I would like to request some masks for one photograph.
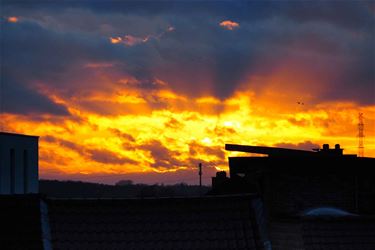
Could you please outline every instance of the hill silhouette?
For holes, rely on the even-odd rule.
[[[154,184],[155,185],[139,184],[134,184],[128,180],[119,181],[116,185],[110,185],[77,181],[40,180],[39,185],[40,193],[49,197],[64,198],[120,198],[143,197],[178,197],[182,196],[186,197],[193,196],[198,196],[207,193],[211,188],[207,186],[202,186],[201,190],[198,185],[188,185],[184,183],[180,183],[172,185]]]

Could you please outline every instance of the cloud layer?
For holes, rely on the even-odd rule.
[[[225,168],[225,154],[222,150],[224,142],[298,146],[312,146],[324,141],[342,140],[355,148],[355,129],[357,111],[366,110],[368,141],[372,143],[374,131],[372,115],[375,104],[375,57],[374,4],[366,1],[330,2],[251,2],[247,1],[199,2],[164,1],[160,2],[62,1],[2,1],[1,32],[2,59],[1,72],[3,110],[8,130],[29,133],[34,130],[42,136],[42,165],[45,172],[57,170],[63,173],[91,173],[100,171],[108,173],[153,171],[157,172],[174,171],[190,168],[199,161],[212,164],[219,168]],[[69,149],[72,155],[65,155],[58,150],[51,152],[52,148]],[[80,162],[69,167],[78,156]],[[108,135],[114,138],[104,144]]]

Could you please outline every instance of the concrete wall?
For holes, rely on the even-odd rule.
[[[0,132],[0,194],[15,194],[34,193],[38,193],[38,137],[7,133]]]

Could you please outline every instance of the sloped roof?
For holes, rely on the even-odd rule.
[[[330,250],[334,249],[347,250],[371,250],[375,249],[375,218],[367,216],[347,216],[341,217],[333,216],[324,216],[322,217],[315,217],[274,220],[271,224],[271,233],[272,249],[279,250]]]
[[[42,233],[41,229],[40,202],[39,196],[35,195],[15,195],[11,196],[7,195],[0,195],[0,249],[39,249],[37,250],[43,249]]]
[[[317,152],[295,149],[281,148],[277,147],[255,146],[245,145],[229,144],[225,144],[225,150],[230,151],[244,152],[251,153],[270,155],[275,156],[273,155],[280,156],[307,156],[305,155],[312,156],[318,156]]]
[[[30,135],[22,134],[14,133],[4,132],[0,132],[0,136],[12,136],[25,137],[38,139],[40,137],[38,136]]]
[[[253,196],[247,195],[235,196],[187,198],[132,199],[47,199],[52,240],[53,249],[117,249],[207,249],[261,249],[256,246],[260,241],[252,204]]]

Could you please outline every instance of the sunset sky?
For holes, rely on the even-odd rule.
[[[198,183],[197,164],[203,162],[204,183],[208,185],[217,170],[227,170],[227,157],[235,154],[223,151],[225,143],[274,146],[307,149],[317,148],[324,143],[341,144],[346,153],[357,154],[358,112],[364,113],[365,131],[365,156],[375,157],[375,5],[373,1],[207,1],[148,1],[11,1],[1,0],[1,71],[2,123],[3,131],[40,135],[40,177],[46,179],[69,179],[107,183],[113,183],[122,179],[131,179],[136,182],[173,184],[179,182]]]

